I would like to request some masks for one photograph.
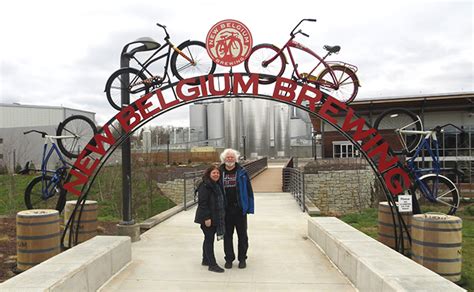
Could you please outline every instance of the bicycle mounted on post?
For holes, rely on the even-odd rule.
[[[396,108],[385,111],[378,117],[374,123],[374,128],[381,132],[390,142],[391,147],[395,154],[410,155],[402,165],[407,171],[413,174],[415,181],[411,191],[414,198],[414,213],[418,213],[432,211],[433,208],[439,209],[439,206],[446,206],[448,215],[454,215],[459,205],[461,197],[459,191],[454,182],[440,173],[445,172],[452,172],[459,176],[463,175],[463,171],[456,168],[442,168],[440,163],[438,135],[448,126],[452,127],[463,133],[462,129],[452,124],[446,124],[442,126],[437,126],[431,130],[424,130],[420,117],[408,110],[401,108]],[[426,161],[431,163],[431,167],[423,168],[418,166],[417,161],[424,165]],[[396,141],[390,136],[392,131],[395,133],[398,141]]]
[[[75,115],[69,117],[59,124],[57,131],[55,136],[46,134],[46,132],[37,130],[30,130],[23,133],[26,135],[32,133],[40,134],[44,141],[41,168],[41,175],[36,177],[30,182],[25,190],[24,197],[25,204],[28,209],[55,209],[61,212],[66,202],[66,192],[63,188],[63,184],[71,167],[70,163],[66,161],[62,154],[69,158],[77,158],[79,154],[97,132],[95,125],[89,118],[79,115]],[[59,166],[53,170],[48,169],[48,162],[54,153],[59,159]],[[57,140],[57,146],[54,141]]]
[[[250,55],[245,62],[245,69],[247,73],[261,74],[266,75],[282,76],[288,62],[283,50],[286,48],[293,68],[292,79],[305,84],[311,84],[339,100],[348,104],[356,97],[360,83],[356,74],[358,70],[356,66],[340,61],[327,62],[326,58],[333,54],[337,54],[341,48],[340,46],[330,46],[326,45],[323,47],[327,52],[325,56],[321,57],[308,48],[294,40],[298,34],[308,37],[310,36],[301,30],[296,30],[300,25],[304,21],[316,22],[316,19],[302,19],[294,28],[290,33],[290,38],[281,49],[271,44],[260,44],[253,47]],[[298,69],[298,65],[295,61],[292,52],[292,48],[301,50],[309,54],[319,61],[308,73],[300,73]],[[275,82],[276,78],[260,76],[259,81],[262,84],[269,84]],[[321,64],[324,67],[319,75],[315,76],[313,75],[316,70]]]
[[[165,26],[158,23],[156,25],[162,28],[165,32],[164,45],[162,45],[150,38],[141,38],[133,42],[129,43],[123,48],[122,55],[135,61],[139,65],[140,69],[130,67],[122,68],[114,72],[108,79],[106,83],[105,90],[107,98],[112,107],[118,110],[122,109],[121,100],[121,91],[125,90],[130,93],[131,99],[135,100],[147,93],[152,89],[161,87],[165,82],[171,83],[167,68],[170,67],[173,75],[178,79],[181,80],[202,75],[208,75],[214,73],[216,65],[212,60],[207,53],[206,47],[203,42],[194,40],[187,40],[176,47],[171,41]],[[166,58],[163,72],[159,75],[153,74],[150,70],[150,66],[162,58]],[[142,62],[134,55],[139,52],[151,51],[155,50],[152,55]],[[168,50],[162,54],[157,55],[165,49]],[[129,51],[129,47],[137,46]]]

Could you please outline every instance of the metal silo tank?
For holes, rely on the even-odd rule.
[[[241,117],[242,111],[241,106],[241,102],[239,98],[228,98],[224,100],[224,128],[225,132],[224,147],[236,149],[240,151],[241,149],[240,141],[241,137]]]
[[[243,101],[243,121],[245,124],[245,133],[247,137],[246,141],[247,143],[247,157],[255,158],[257,157],[269,155],[270,129],[269,115],[270,105],[270,101],[262,100],[247,99]]]
[[[206,105],[200,104],[191,104],[190,107],[190,119],[191,141],[202,141],[207,139],[207,133],[206,129],[207,117]]]
[[[274,118],[274,123],[275,151],[276,155],[280,157],[284,157],[289,156],[290,152],[290,137],[289,126],[290,110],[288,105],[282,104],[276,104],[273,106]]]
[[[218,102],[207,103],[207,111],[208,139],[222,139],[224,138],[224,107],[223,102],[220,101]],[[212,141],[210,145],[218,147],[223,147],[222,140]]]

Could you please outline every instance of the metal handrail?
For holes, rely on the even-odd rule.
[[[295,168],[296,158],[292,157],[287,161],[282,171],[282,192],[289,192],[292,194],[303,211],[304,212],[306,211],[305,198],[304,175],[304,172],[300,171],[299,169]]]

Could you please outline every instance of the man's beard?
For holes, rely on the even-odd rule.
[[[235,166],[235,162],[225,162],[225,164],[227,167],[231,167]]]

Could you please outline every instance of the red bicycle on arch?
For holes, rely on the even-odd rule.
[[[294,38],[299,34],[308,37],[310,36],[300,30],[296,31],[299,25],[305,21],[316,22],[316,19],[302,19],[290,33],[290,38],[281,49],[271,44],[259,44],[252,48],[252,52],[245,62],[245,69],[247,73],[270,75],[281,77],[284,72],[287,62],[284,52],[285,47],[287,49],[293,69],[292,79],[301,82],[315,85],[319,89],[337,99],[347,104],[354,100],[358,92],[358,88],[360,84],[356,73],[358,69],[353,65],[344,62],[336,61],[329,62],[324,60],[329,56],[338,53],[342,47],[338,46],[331,46],[325,45],[324,48],[328,53],[322,58],[310,49],[295,41]],[[298,70],[298,64],[296,63],[292,54],[292,47],[301,50],[313,56],[319,61],[308,73],[300,73]],[[276,77],[271,77],[259,76],[259,82],[263,84],[269,84],[275,81]],[[321,65],[322,71],[318,76],[313,75],[316,70]]]

